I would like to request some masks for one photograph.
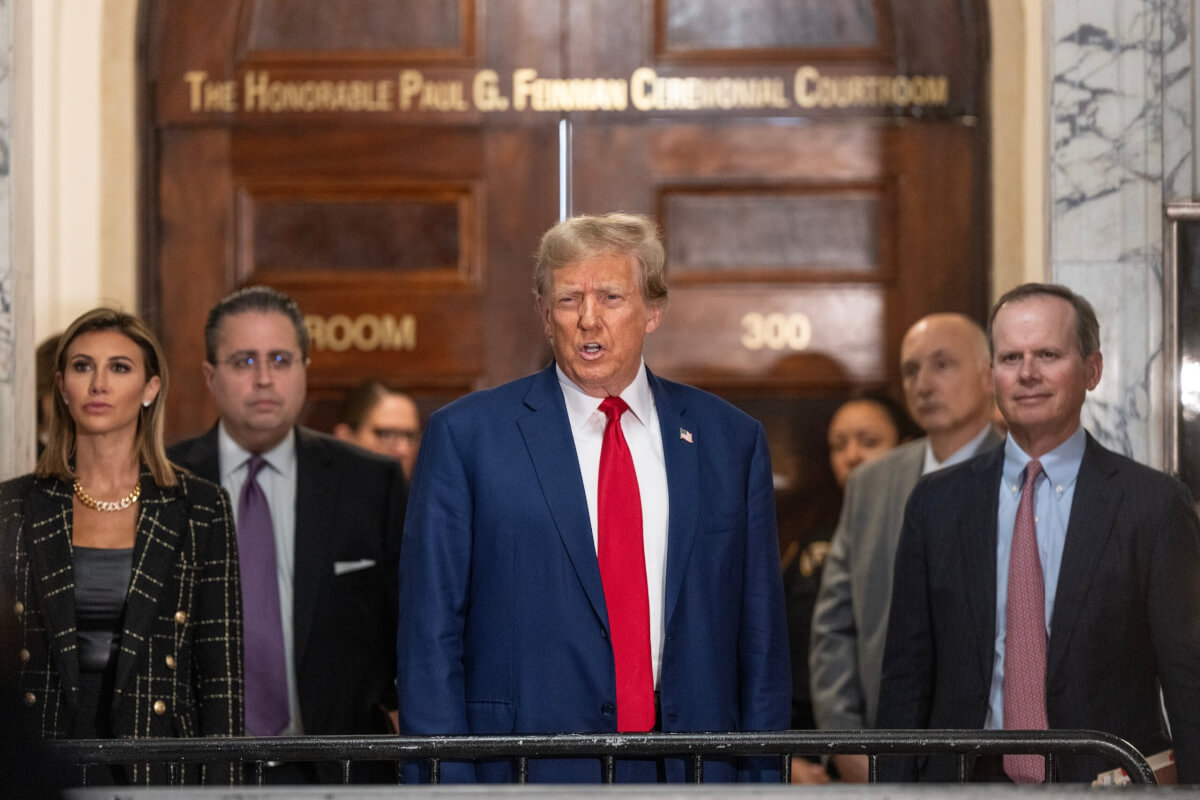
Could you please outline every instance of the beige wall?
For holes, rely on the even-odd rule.
[[[993,262],[992,285],[993,299],[1021,282],[1045,280],[1049,273],[1047,226],[1048,96],[1044,32],[1047,28],[1042,0],[991,0],[992,54],[992,86]]]
[[[33,26],[33,186],[22,199],[33,204],[35,326],[38,339],[59,330],[83,310],[104,303],[136,310],[136,189],[137,185],[135,37],[137,0],[18,0],[26,4]],[[993,128],[993,297],[1025,280],[1040,280],[1046,275],[1047,93],[1044,46],[1045,14],[1041,0],[991,0]]]
[[[33,208],[33,235],[35,330],[38,340],[61,329],[82,311],[104,303],[136,311],[136,198],[137,176],[135,106],[136,91],[135,40],[137,0],[23,0],[31,19],[32,103],[32,185],[23,187],[21,200]]]

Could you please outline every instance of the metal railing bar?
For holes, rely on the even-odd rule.
[[[692,756],[691,761],[691,773],[690,782],[699,784],[704,782],[704,759],[703,754],[697,753]]]
[[[868,782],[873,784],[878,782],[878,768],[877,755],[871,752],[868,756]]]
[[[606,784],[611,784],[615,783],[615,757],[611,755],[606,755],[602,757],[602,782]]]
[[[501,758],[601,758],[604,781],[615,781],[615,759],[720,755],[724,757],[750,756],[868,754],[870,778],[877,779],[877,755],[973,755],[1034,754],[1049,758],[1082,754],[1097,756],[1124,769],[1135,783],[1153,783],[1153,774],[1142,755],[1126,741],[1106,733],[1089,731],[980,731],[958,730],[901,731],[834,731],[830,730],[707,734],[682,733],[408,737],[402,736],[257,737],[182,739],[58,740],[48,744],[66,761],[79,765],[177,761],[184,763],[220,761],[254,763],[261,781],[262,761],[330,761],[429,760],[431,782],[440,782],[441,760]]]

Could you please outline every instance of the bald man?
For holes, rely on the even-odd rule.
[[[826,560],[814,614],[810,652],[810,670],[814,715],[819,729],[861,729],[874,727],[892,589],[894,559],[907,498],[922,475],[966,460],[1001,443],[1003,437],[991,426],[994,399],[989,349],[985,332],[976,322],[961,314],[939,313],[922,318],[909,329],[901,344],[901,371],[906,403],[911,416],[927,436],[898,447],[853,472],[846,487],[841,516]],[[866,782],[866,756],[839,756],[835,760],[844,781]]]

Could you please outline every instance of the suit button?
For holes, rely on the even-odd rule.
[[[24,613],[25,607],[22,602],[19,601],[14,604],[14,614],[20,615]]]
[[[23,647],[19,652],[19,658],[22,663],[26,663],[30,661],[31,657],[31,654],[29,650]]]
[[[161,716],[165,714],[167,709],[166,704],[161,700],[159,700],[154,702],[153,709],[155,714]]]
[[[184,624],[187,622],[188,616],[186,612],[182,610],[180,610],[175,613],[174,617],[174,621],[179,624]]]
[[[168,668],[172,670],[176,669],[176,661],[175,657],[171,655],[167,655],[165,658],[165,663]]]
[[[33,706],[37,701],[36,695],[31,692],[26,692],[23,699],[25,705],[29,706]]]
[[[600,632],[602,637],[606,640],[609,638],[609,634],[607,630],[601,627]]]
[[[601,706],[601,712],[604,716],[609,717],[615,713],[616,709],[615,705],[612,703],[606,703]]]

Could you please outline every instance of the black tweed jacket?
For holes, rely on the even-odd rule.
[[[114,733],[118,738],[232,736],[243,734],[243,668],[242,619],[235,532],[228,497],[217,485],[182,471],[175,487],[159,487],[143,467],[131,582],[127,593],[111,714]],[[5,652],[0,653],[0,670],[14,675],[31,728],[47,738],[71,738],[79,699],[79,684],[72,543],[72,484],[28,475],[0,484],[0,578],[9,608],[0,609],[0,630]],[[132,783],[162,783],[166,777],[163,768],[134,765],[127,772]],[[196,774],[191,780],[226,783],[233,775],[222,768],[210,775]]]

